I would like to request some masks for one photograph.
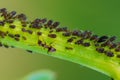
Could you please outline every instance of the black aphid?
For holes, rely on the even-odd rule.
[[[96,48],[96,52],[97,51],[100,53],[104,53],[104,48]]]
[[[41,23],[44,23],[48,20],[45,18],[40,20]]]
[[[90,39],[91,40],[98,41],[99,37],[98,39],[98,35],[92,35]]]
[[[74,30],[72,33],[73,36],[81,36],[81,32],[77,30]]]
[[[38,18],[34,20],[33,23],[39,23],[41,19],[38,19]]]
[[[50,30],[49,33],[52,33],[53,31],[54,30]]]
[[[101,44],[101,47],[110,46],[111,44],[111,42],[109,40]]]
[[[63,36],[67,36],[66,37],[71,35],[71,33],[70,32],[67,32],[63,33]]]
[[[22,13],[23,14],[20,14],[17,16],[19,20],[24,21],[27,19],[26,15]]]
[[[9,25],[10,28],[13,29],[17,26],[14,25]]]
[[[82,38],[86,39],[91,38],[92,32],[88,31],[84,31],[81,35]]]
[[[20,37],[20,34],[15,34],[15,37]]]
[[[113,57],[114,56],[113,52],[109,51],[108,50],[105,54],[109,57]]]
[[[4,26],[4,22],[2,21],[0,21],[0,26]]]
[[[3,39],[7,34],[5,32],[1,31],[0,32],[0,35]]]
[[[54,21],[50,20],[47,22],[47,26],[51,26],[53,22]]]
[[[16,12],[17,11],[13,11],[11,12],[7,15],[8,17],[8,19],[13,18],[15,16]]]
[[[83,43],[83,39],[79,39],[81,40],[77,40],[75,43],[75,44],[79,44],[78,45]]]
[[[108,39],[108,36],[101,36],[98,40],[97,42],[99,43],[104,42]]]
[[[52,28],[55,28],[61,23],[57,22],[54,22],[52,26],[54,27]]]
[[[116,53],[117,52],[120,52],[120,48],[115,48]]]
[[[42,35],[42,32],[37,32],[37,35]]]
[[[111,42],[115,40],[116,38],[116,36],[113,36],[109,38],[109,42],[110,40]]]
[[[27,30],[28,33],[31,34],[34,32],[31,30]]]
[[[67,27],[62,27],[62,31],[63,31],[67,32],[67,30],[68,32]]]
[[[26,32],[28,31],[24,28],[22,28],[21,31]]]
[[[57,50],[51,46],[48,48],[48,52],[55,52]]]
[[[73,38],[71,38],[66,41],[68,42],[72,42],[73,40]]]
[[[7,19],[9,20],[5,20],[5,22],[9,23],[13,23],[15,21],[13,20]]]
[[[42,41],[40,40],[38,40],[38,45],[41,45],[42,43]]]
[[[48,34],[48,37],[52,38],[56,38],[58,36],[55,34]]]
[[[2,8],[1,10],[0,8],[0,13],[3,13],[7,11],[7,9],[6,8]]]
[[[64,30],[61,28],[56,28],[56,32],[60,32]]]
[[[14,38],[14,35],[9,33],[8,36],[12,38]]]
[[[95,46],[98,47],[99,45],[100,44],[96,43]]]
[[[117,58],[120,58],[120,54],[117,54]]]
[[[108,48],[112,49],[117,47],[117,44],[115,43],[111,43],[110,47]]]
[[[83,46],[88,47],[90,46],[90,43],[88,42],[86,42],[82,44]]]
[[[30,26],[30,27],[38,29],[42,28],[42,25],[37,23],[35,23]]]
[[[21,40],[17,37],[13,38],[17,41]]]

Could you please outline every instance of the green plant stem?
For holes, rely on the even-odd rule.
[[[65,51],[58,48],[58,49],[60,49],[55,52],[47,52],[47,50],[45,50],[36,46],[31,46],[25,43],[20,42],[16,42],[8,38],[4,38],[4,40],[2,40],[2,42],[10,45],[15,45],[15,47],[21,48],[27,50],[32,50],[34,52],[43,54],[51,56],[65,60],[80,64],[81,65],[88,67],[95,70],[103,73],[109,76],[114,78],[116,80],[120,80],[120,68],[119,64],[118,64],[106,59],[107,60],[103,62],[102,60],[99,59],[103,59],[105,58],[97,57],[99,56],[94,54],[99,54],[95,52],[97,51],[87,48],[76,48],[76,50],[69,52],[71,51]],[[56,46],[63,47],[63,45],[54,45]],[[85,56],[85,55],[89,55],[90,56]],[[95,55],[93,56],[92,56],[93,54]]]

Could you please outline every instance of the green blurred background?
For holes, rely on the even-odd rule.
[[[55,21],[60,21],[61,23],[60,27],[61,26],[68,26],[72,29],[90,30],[97,34],[102,35],[115,35],[119,38],[120,37],[119,33],[120,25],[120,0],[65,0],[16,0],[0,0],[0,8],[6,7],[9,11],[14,10],[15,10],[19,13],[25,13],[29,18],[29,20],[31,20],[38,17],[39,18],[46,18],[51,19]],[[0,80],[17,80],[17,79],[22,77],[33,71],[44,69],[49,69],[57,73],[58,79],[56,80],[110,80],[110,78],[102,74],[95,71],[79,65],[74,63],[62,60],[47,56],[39,54],[31,54],[26,52],[26,51],[19,49],[11,49],[0,48]]]

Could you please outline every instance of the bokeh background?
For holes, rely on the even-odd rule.
[[[15,10],[19,13],[24,13],[28,16],[30,21],[31,20],[37,18],[46,18],[51,19],[55,21],[60,21],[61,23],[60,27],[61,26],[67,26],[72,29],[90,30],[97,34],[102,35],[116,35],[119,41],[120,33],[120,0],[0,0],[0,8],[6,7],[9,11],[14,10]],[[57,73],[57,80],[110,80],[110,78],[100,73],[74,63],[58,59],[40,54],[34,53],[36,54],[31,54],[23,50],[19,49],[10,49],[0,48],[0,80],[16,80],[26,75],[31,72],[38,70],[45,69],[49,69]]]

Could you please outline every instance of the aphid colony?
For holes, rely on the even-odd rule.
[[[40,31],[44,28],[47,32],[48,27],[50,30],[44,35],[48,35],[46,36],[52,39],[55,39],[60,36],[56,34],[62,33],[62,35],[61,36],[67,39],[66,42],[66,43],[70,44],[73,43],[75,45],[79,45],[85,47],[87,47],[94,46],[96,51],[99,53],[105,54],[106,56],[111,57],[118,56],[116,57],[120,58],[120,54],[116,54],[114,53],[120,52],[120,43],[117,43],[113,41],[117,38],[115,36],[111,37],[105,36],[98,37],[100,36],[94,34],[90,31],[86,31],[76,30],[72,31],[67,29],[67,27],[57,27],[59,26],[59,22],[53,22],[52,20],[48,20],[44,18],[45,19],[38,19],[38,18],[32,21],[27,21],[27,17],[23,14],[16,14],[16,12],[15,11],[9,12],[5,9],[7,8],[4,8],[0,9],[0,16],[2,19],[0,21],[0,27],[6,27],[5,24],[9,24],[9,28],[13,30],[19,28],[22,33],[27,33],[32,36],[33,33],[34,35],[35,29],[38,30],[35,34],[39,37],[39,36],[43,35],[44,32]],[[23,34],[22,35],[17,33],[15,34],[9,33],[9,31],[8,30],[4,31],[0,30],[0,37],[3,38],[8,37],[12,38],[16,41],[21,41],[21,39],[25,40],[29,39]],[[55,52],[57,49],[53,46],[49,44],[48,44],[42,40],[38,39],[36,44],[39,46],[46,48],[48,51],[49,52]],[[73,50],[74,48],[75,47],[70,47],[66,45],[66,46],[63,47],[67,50]],[[13,24],[14,22],[15,21],[21,22],[21,27],[16,26],[18,25]],[[2,44],[0,41],[0,46],[5,45],[3,46],[7,48],[10,47],[6,44]],[[27,50],[28,52],[32,52],[31,50]],[[54,41],[53,42],[54,44]]]

